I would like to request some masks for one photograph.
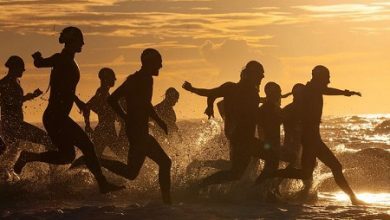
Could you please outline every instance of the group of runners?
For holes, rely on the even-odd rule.
[[[103,68],[97,73],[101,83],[94,96],[86,104],[75,94],[80,77],[80,72],[75,60],[76,53],[80,53],[84,44],[83,34],[78,27],[67,27],[60,33],[59,42],[65,46],[62,51],[46,58],[39,52],[32,54],[36,68],[51,68],[49,87],[50,91],[47,107],[43,115],[43,124],[46,131],[24,121],[22,108],[24,102],[39,97],[43,93],[38,89],[25,95],[19,81],[25,70],[24,61],[19,56],[11,56],[5,64],[9,71],[5,77],[0,80],[1,127],[0,154],[4,154],[6,149],[16,155],[19,141],[27,141],[45,146],[47,151],[40,153],[22,150],[13,167],[14,175],[20,175],[26,164],[32,162],[40,162],[59,165],[70,164],[73,169],[85,164],[95,178],[102,194],[123,189],[125,187],[109,182],[102,172],[102,167],[129,180],[135,180],[147,156],[159,166],[158,176],[163,202],[171,205],[171,160],[154,136],[149,133],[150,119],[156,123],[156,136],[177,132],[176,117],[173,107],[179,100],[179,92],[173,88],[167,89],[164,100],[156,106],[152,106],[153,84],[153,77],[157,77],[162,66],[162,56],[156,49],[148,48],[141,53],[141,68],[130,76],[114,91],[110,95],[110,90],[115,84],[116,79],[114,71],[109,68]],[[197,88],[188,82],[184,82],[183,89],[207,98],[207,107],[205,113],[210,117],[214,115],[213,105],[216,99],[223,98],[218,107],[224,120],[225,134],[229,143],[231,167],[217,172],[200,181],[196,188],[201,189],[212,184],[219,184],[240,179],[252,159],[261,159],[265,161],[263,169],[255,184],[263,184],[272,178],[291,178],[304,180],[306,187],[310,187],[317,158],[330,168],[338,185],[350,198],[353,204],[361,203],[351,189],[342,172],[342,166],[335,156],[322,140],[320,134],[320,127],[323,105],[323,95],[361,95],[357,92],[330,88],[330,72],[325,66],[317,65],[312,71],[312,78],[306,85],[297,83],[290,94],[283,95],[280,86],[274,82],[270,82],[265,85],[265,97],[259,97],[259,88],[264,75],[264,68],[259,61],[249,61],[241,71],[239,83],[227,82],[218,87],[210,89]],[[85,118],[85,129],[81,128],[69,115],[74,103]],[[93,130],[90,124],[90,110],[98,114],[98,124]],[[293,94],[293,102],[281,109],[281,98]],[[103,152],[108,146],[119,158],[104,157]],[[290,164],[284,169],[279,169],[279,161],[285,161]],[[75,146],[81,150],[82,156],[76,159]],[[120,121],[121,128],[117,136],[115,121]],[[281,144],[281,124],[284,128],[284,145]],[[274,184],[270,192],[275,191],[278,184]],[[123,162],[127,154],[127,162]]]

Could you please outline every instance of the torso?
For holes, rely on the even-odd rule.
[[[257,89],[247,88],[243,86],[238,83],[228,83],[224,85],[227,91],[224,97],[225,119],[225,132],[228,138],[240,138],[247,139],[253,137],[255,132],[256,124],[256,113],[260,100]]]
[[[127,120],[127,125],[129,129],[133,128],[138,130],[142,132],[148,132],[149,111],[150,105],[152,99],[153,87],[153,77],[139,72],[137,72],[127,77],[129,78],[125,81],[127,89],[125,100],[126,98]]]
[[[306,84],[303,95],[303,103],[304,103],[302,107],[302,122],[304,127],[316,127],[318,128],[321,122],[322,113],[323,107],[323,96],[321,90],[313,85],[310,82]]]
[[[23,104],[23,90],[17,80],[13,80],[6,77],[0,80],[0,94],[1,116],[1,121],[4,123],[10,122],[15,123],[23,121],[23,112],[22,108]]]
[[[57,55],[51,72],[50,81],[50,94],[49,103],[46,111],[59,114],[68,115],[72,108],[76,91],[76,87],[79,81],[80,77],[80,72],[78,66],[72,57],[63,53]]]
[[[276,106],[271,103],[267,102],[266,102],[259,108],[258,113],[258,117],[260,128],[262,129],[264,137],[264,141],[276,145],[280,145],[280,136],[281,114],[281,110],[279,106]]]
[[[94,101],[90,107],[98,116],[98,124],[97,126],[105,128],[111,128],[109,129],[115,128],[115,123],[116,115],[112,108],[108,105],[107,99],[110,95],[109,92],[99,88],[96,93],[94,99],[96,96],[96,101]]]

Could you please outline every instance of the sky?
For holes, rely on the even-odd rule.
[[[92,97],[99,86],[98,72],[101,67],[112,67],[118,78],[115,88],[121,84],[126,77],[140,68],[139,56],[143,49],[150,47],[158,49],[163,57],[163,67],[159,76],[155,78],[153,104],[162,101],[166,88],[175,87],[180,91],[180,101],[175,107],[178,119],[205,118],[203,111],[206,105],[206,100],[181,89],[182,83],[187,80],[197,87],[214,88],[227,81],[238,82],[241,69],[249,60],[259,60],[265,68],[265,77],[260,88],[260,96],[264,96],[264,86],[266,82],[273,81],[281,85],[283,92],[289,92],[295,83],[305,83],[310,80],[313,67],[320,64],[328,67],[331,72],[331,87],[361,91],[363,97],[325,97],[324,115],[344,115],[390,113],[390,73],[390,2],[383,1],[314,0],[239,0],[80,0],[76,1],[64,0],[0,0],[0,77],[5,76],[7,70],[3,64],[10,55],[20,55],[26,63],[26,71],[21,81],[25,94],[37,88],[45,91],[48,86],[50,69],[37,69],[32,66],[31,54],[39,50],[45,57],[61,51],[63,45],[58,43],[59,34],[64,27],[77,26],[84,32],[85,42],[82,53],[76,55],[76,59],[81,71],[81,79],[77,88],[77,94],[85,101]],[[41,98],[24,103],[25,121],[39,122],[47,103],[48,93]],[[81,117],[75,106],[71,117],[81,121]],[[292,102],[290,98],[283,101],[283,105]]]

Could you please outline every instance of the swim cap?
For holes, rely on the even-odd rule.
[[[24,66],[24,62],[22,58],[18,56],[14,55],[10,57],[9,58],[6,62],[5,65],[7,68],[13,68],[17,67]]]
[[[110,68],[105,67],[101,69],[98,74],[99,79],[101,80],[109,78],[115,78],[115,74],[113,70]]]
[[[281,88],[277,83],[273,82],[269,82],[265,85],[264,90],[267,96],[271,96],[276,94],[280,94],[281,92]]]
[[[156,49],[150,48],[148,48],[144,50],[141,55],[141,62],[143,65],[146,64],[150,63],[152,61],[161,60],[161,55]]]
[[[292,89],[292,93],[295,94],[299,93],[300,92],[304,89],[305,85],[301,83],[298,83],[294,85]]]
[[[253,60],[248,62],[243,70],[242,69],[241,75],[241,79],[249,77],[249,75],[254,74],[261,74],[263,77],[264,70],[262,64],[257,61],[256,61]]]
[[[179,93],[175,88],[171,87],[167,89],[165,93],[165,96],[168,97],[177,98],[179,97]]]
[[[59,43],[69,43],[75,40],[83,40],[83,35],[80,29],[76,27],[71,26],[63,29],[60,35],[59,39]]]
[[[316,65],[312,71],[312,75],[313,77],[317,77],[321,75],[325,74],[329,75],[330,73],[328,68],[322,65],[317,65],[317,67]]]

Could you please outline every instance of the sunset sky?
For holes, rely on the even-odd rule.
[[[39,87],[42,91],[47,89],[50,69],[33,69],[31,54],[39,49],[45,57],[60,51],[62,46],[58,42],[59,33],[64,27],[72,25],[81,28],[85,35],[85,45],[82,52],[76,58],[81,70],[81,78],[77,92],[82,99],[86,100],[93,96],[99,84],[97,73],[101,67],[112,67],[117,75],[117,86],[130,74],[139,69],[139,55],[144,48],[153,47],[161,51],[163,58],[163,68],[159,77],[155,78],[155,88],[153,103],[157,104],[163,97],[164,91],[171,86],[177,88],[181,95],[179,102],[176,107],[178,119],[201,118],[206,102],[205,98],[200,98],[181,89],[182,81],[188,80],[198,87],[215,87],[227,81],[238,81],[241,68],[250,60],[259,60],[265,66],[265,78],[261,87],[260,95],[264,96],[263,87],[267,81],[275,81],[281,85],[284,93],[290,91],[293,85],[298,82],[306,83],[311,78],[311,69],[316,65],[321,64],[327,66],[331,72],[331,87],[361,91],[364,97],[325,97],[324,115],[345,115],[371,113],[390,113],[390,2],[383,1],[313,0],[198,0],[135,0],[131,1],[101,0],[14,0],[10,1],[0,0],[0,63],[4,63],[10,55],[20,55],[25,61],[27,66],[25,74],[21,81],[25,92],[29,92]],[[47,94],[42,99],[26,102],[25,115],[26,121],[40,121],[43,111],[47,104]],[[0,70],[3,77],[7,70],[2,64]],[[79,115],[75,110],[71,115],[79,120]],[[289,103],[292,99],[286,99],[283,104]]]

